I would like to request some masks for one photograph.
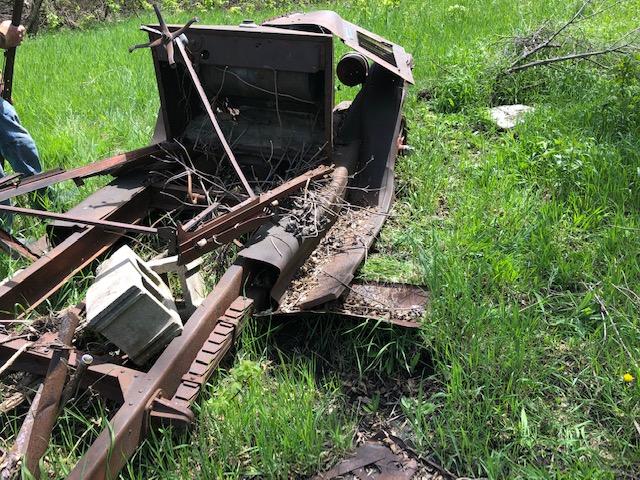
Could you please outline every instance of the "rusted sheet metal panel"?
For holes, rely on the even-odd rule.
[[[357,205],[359,210],[372,212],[362,226],[355,243],[343,252],[335,252],[324,266],[317,282],[317,287],[306,295],[304,308],[311,308],[340,297],[354,277],[355,272],[363,260],[385,221],[393,200],[394,184],[394,168],[402,126],[401,110],[405,95],[406,82],[379,66],[374,66],[367,82],[345,115],[338,133],[340,144],[336,146],[337,164],[346,160],[351,164],[347,172],[357,172],[352,179],[348,173],[344,178],[345,184],[339,188],[340,193],[328,203],[337,211],[337,199],[348,193],[348,199]],[[309,257],[321,238],[300,240],[277,225],[268,232],[265,228],[258,230],[247,248],[239,253],[240,259],[251,259],[278,269],[279,277],[271,292],[274,299],[279,303],[283,298],[291,280],[304,261]],[[349,190],[349,186],[357,187]]]
[[[0,286],[0,319],[13,319],[16,306],[23,306],[28,311],[32,310],[54,293],[70,278],[104,252],[120,238],[122,234],[106,232],[101,228],[90,227],[72,234],[62,242],[23,271],[19,273]],[[108,220],[131,223],[138,222],[148,214],[150,193],[146,187],[140,185],[140,179],[123,179],[113,182],[117,187],[110,190],[111,213],[107,216]],[[95,195],[104,195],[103,191]]]
[[[340,297],[353,281],[355,272],[362,262],[386,219],[386,213],[371,209],[362,209],[349,212],[344,212],[342,217],[327,234],[327,241],[336,244],[334,239],[338,237],[340,243],[323,265],[314,271],[315,286],[305,292],[304,296],[300,297],[297,304],[298,308],[302,310],[308,310]],[[323,242],[318,246],[319,254],[322,254]]]
[[[223,147],[229,161],[232,165],[243,186],[250,198],[254,198],[256,196],[249,184],[237,161],[236,157],[222,131],[212,108],[206,93],[203,88],[198,76],[183,44],[182,40],[178,39],[175,43],[189,72],[194,85],[212,125],[215,130],[219,140]],[[180,29],[175,35],[179,36]],[[174,43],[172,42],[166,46],[168,47]],[[156,12],[160,15],[159,11]]]
[[[360,169],[351,186],[356,187],[349,192],[349,201],[355,204],[376,207],[383,212],[388,212],[394,199],[395,164],[399,148],[399,140],[403,132],[403,118],[402,111],[407,91],[407,84],[401,79],[391,74],[375,64],[370,71],[368,80],[356,97],[346,114],[339,134],[341,142],[349,142],[358,139],[361,143],[359,154]]]
[[[197,99],[215,94],[236,99],[240,118],[260,104],[272,129],[256,130],[258,135],[270,140],[272,154],[276,132],[283,129],[282,122],[292,121],[291,137],[296,145],[285,145],[284,152],[299,149],[299,161],[313,159],[322,151],[336,165],[330,181],[313,193],[324,217],[318,237],[295,236],[287,228],[286,212],[269,210],[273,192],[237,205],[235,210],[197,228],[179,229],[178,248],[183,262],[193,259],[242,233],[256,229],[268,217],[279,223],[259,228],[234,264],[187,322],[182,335],[174,339],[146,374],[112,365],[91,365],[83,385],[101,372],[106,379],[98,384],[113,397],[120,396],[125,402],[69,476],[72,480],[114,478],[137,448],[152,420],[185,424],[194,419],[189,406],[225,352],[230,348],[239,325],[254,301],[262,308],[269,296],[278,303],[294,275],[336,219],[346,197],[377,214],[367,221],[364,243],[357,250],[340,252],[320,280],[320,287],[311,292],[305,307],[314,308],[318,302],[340,297],[342,304],[329,305],[355,316],[379,315],[385,298],[402,305],[417,302],[413,291],[402,295],[381,289],[343,292],[380,229],[393,199],[393,170],[402,123],[400,113],[406,82],[413,82],[411,56],[399,46],[342,19],[332,11],[288,16],[267,23],[272,26],[243,28],[217,27],[188,30],[189,53],[180,42],[176,66],[172,69],[173,42],[153,50],[161,102],[160,124],[171,139],[185,135],[195,115],[206,118],[208,101],[202,107]],[[0,289],[0,308],[10,313],[18,302],[34,307],[59,288],[68,278],[111,246],[122,235],[105,232],[102,226],[85,228],[74,213],[53,223],[52,228],[62,243]],[[344,117],[334,148],[333,121],[333,39],[328,30],[375,62],[365,85]],[[122,173],[128,168],[150,166],[155,145],[79,169],[37,177],[15,187],[0,188],[0,200],[60,181],[109,172]],[[113,208],[84,202],[89,220],[133,223],[142,220],[151,208],[152,189],[139,183],[120,196]],[[52,355],[42,343],[22,353],[13,367],[44,373]],[[233,147],[235,154],[260,155],[264,146],[249,134]],[[12,339],[4,346],[0,337],[0,357],[16,351],[18,339]],[[348,295],[375,296],[377,301],[364,307]],[[218,137],[224,148],[224,117],[219,117]],[[305,136],[306,125],[300,119],[314,119],[310,134]],[[285,183],[280,189],[283,195],[290,194],[292,186]],[[68,362],[77,363],[77,353],[72,351]],[[224,150],[214,142],[211,147],[218,154]],[[147,28],[153,41],[158,34]],[[194,82],[184,81],[191,72]],[[193,73],[192,57],[199,74]]]
[[[32,192],[66,180],[81,179],[103,174],[117,174],[148,164],[152,159],[152,155],[162,153],[164,148],[170,148],[167,146],[157,145],[153,145],[133,151],[125,153],[67,171],[62,171],[58,170],[46,172],[29,177],[15,187],[10,186],[0,189],[0,202],[7,200],[16,196]]]
[[[326,10],[306,13],[295,13],[279,17],[263,22],[263,26],[282,27],[291,27],[298,28],[304,26],[316,26],[327,30],[337,36],[347,45],[412,84],[415,83],[412,72],[413,62],[412,56],[405,51],[403,47],[393,43],[380,36],[341,18],[336,12]]]
[[[96,480],[116,478],[120,470],[137,448],[145,433],[143,428],[154,398],[171,398],[178,388],[183,374],[187,372],[201,348],[213,330],[218,319],[241,293],[244,277],[242,268],[234,265],[225,274],[205,301],[191,317],[186,324],[182,335],[173,340],[146,375],[143,375],[135,380],[126,394],[125,404],[110,421],[110,427],[102,432],[68,477],[71,480],[91,479]]]
[[[355,188],[349,192],[348,200],[358,206],[351,213],[343,212],[345,220],[351,225],[339,231],[329,231],[327,235],[341,238],[343,247],[336,250],[317,273],[317,285],[299,300],[298,308],[305,310],[314,308],[324,303],[338,299],[353,280],[356,271],[364,260],[368,251],[379,234],[390,210],[394,196],[394,169],[398,151],[399,139],[402,134],[402,108],[406,92],[406,83],[379,67],[374,67],[371,72],[370,79],[359,93],[346,114],[339,134],[343,141],[359,141],[359,167],[352,183]]]
[[[331,116],[334,92],[333,51],[333,36],[261,27],[193,26],[185,34],[189,41],[188,47],[203,87],[209,97],[234,98],[234,107],[245,113],[238,118],[250,116],[252,111],[261,113],[270,120],[248,123],[250,133],[241,136],[234,143],[234,154],[248,153],[260,154],[252,140],[256,140],[255,132],[262,132],[260,148],[269,148],[269,141],[273,139],[274,155],[278,156],[284,153],[278,146],[316,153],[321,148],[328,157],[332,156],[333,124]],[[161,105],[157,125],[160,138],[179,138],[200,113],[206,114],[197,102],[198,94],[191,82],[185,82],[186,66],[178,54],[176,58],[177,68],[170,67],[165,49],[155,47],[152,51]],[[235,123],[218,118],[222,131],[228,136],[237,128]],[[255,106],[276,100],[280,110]],[[301,128],[300,117],[307,116],[309,129]],[[157,34],[150,33],[150,40],[157,40]],[[278,142],[278,138],[285,135],[286,141]],[[177,30],[179,26],[169,26],[170,30]],[[295,132],[294,137],[285,134],[290,131]],[[212,130],[205,135],[216,135]]]
[[[319,211],[329,220],[317,237],[300,238],[285,229],[283,223],[287,221],[286,217],[280,218],[277,224],[260,228],[250,239],[247,247],[238,253],[238,263],[246,266],[257,271],[266,267],[275,271],[277,279],[271,289],[270,294],[273,299],[279,302],[286,289],[297,270],[309,256],[323,236],[335,220],[337,213],[341,207],[341,200],[345,197],[347,184],[355,166],[357,156],[358,146],[357,142],[347,145],[336,146],[334,159],[335,167],[331,175],[331,182],[322,193],[322,205]]]
[[[323,312],[332,313],[366,319],[378,320],[409,328],[419,328],[428,305],[429,295],[425,290],[418,286],[402,284],[382,284],[374,282],[354,283],[349,288],[339,299],[322,306]]]
[[[337,299],[324,302],[316,306],[303,308],[298,304],[290,305],[285,303],[272,315],[298,315],[302,313],[323,314],[332,314],[369,320],[385,322],[408,328],[419,328],[423,317],[427,310],[430,295],[421,287],[412,285],[391,283],[385,284],[374,282],[357,282],[351,284],[345,292]]]
[[[369,441],[358,448],[354,453],[352,457],[341,462],[328,471],[311,477],[311,480],[330,480],[355,477],[359,479],[374,480],[411,480],[418,469],[418,462],[413,458],[401,452],[392,451],[389,446],[376,442]]]
[[[81,218],[98,220],[107,218],[114,213],[114,209],[119,207],[120,203],[130,200],[133,196],[138,194],[138,190],[147,182],[148,174],[130,174],[118,178],[112,181],[86,198],[70,209],[66,213],[72,216]],[[77,230],[85,228],[85,224],[81,224],[67,221],[60,221],[56,220],[51,222],[49,227],[53,229],[58,236],[63,236]]]

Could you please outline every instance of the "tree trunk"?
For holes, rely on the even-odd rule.
[[[27,19],[24,23],[26,28],[29,33],[35,35],[39,29],[40,23],[40,13],[43,2],[43,0],[34,0],[31,11]]]

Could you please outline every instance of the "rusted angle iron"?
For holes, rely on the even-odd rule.
[[[88,228],[73,233],[28,267],[0,285],[0,319],[15,319],[15,310],[29,312],[45,301],[76,273],[89,264],[118,240],[122,238],[122,233],[89,226]],[[138,223],[147,215],[150,208],[150,190],[134,181],[121,178],[115,181],[109,189],[105,188],[97,192],[94,197],[110,201],[107,213],[102,213],[103,218],[116,222]],[[88,210],[87,218],[92,215]]]
[[[243,296],[239,296],[216,322],[214,329],[203,345],[186,373],[182,376],[180,385],[171,399],[157,398],[153,402],[149,416],[149,421],[152,426],[171,426],[179,428],[187,428],[193,423],[194,417],[191,408],[204,386],[224,357],[230,350],[242,329],[245,321],[251,314],[253,310],[253,300]]]
[[[233,267],[208,298],[206,302],[189,321],[184,334],[173,342],[148,373],[109,364],[91,365],[82,384],[95,386],[103,395],[124,403],[112,421],[112,427],[104,432],[73,471],[69,478],[95,479],[114,478],[150,428],[161,425],[187,428],[195,421],[191,408],[201,390],[238,337],[244,322],[253,312],[253,300],[241,294],[242,268]],[[18,462],[23,456],[31,474],[38,477],[38,461],[45,452],[53,423],[61,407],[60,398],[66,374],[67,357],[69,365],[75,365],[80,354],[68,347],[77,324],[77,311],[71,311],[72,316],[68,317],[61,327],[59,335],[46,334],[28,350],[23,350],[11,369],[41,373],[49,362],[47,376],[33,403],[10,455],[0,471],[3,475],[14,472]],[[0,335],[0,362],[22,348],[28,340]]]
[[[10,234],[4,230],[0,229],[0,247],[8,253],[14,258],[18,256],[31,261],[36,261],[39,257],[37,254]]]
[[[70,222],[83,224],[98,227],[102,227],[110,230],[119,231],[127,231],[135,233],[156,235],[166,231],[165,230],[156,228],[127,223],[96,219],[76,216],[65,213],[59,213],[0,204],[0,211],[3,211],[46,219],[66,221]],[[0,232],[0,240],[3,238]]]
[[[302,188],[314,180],[324,177],[333,171],[333,167],[323,165],[314,169],[256,197],[248,199],[232,208],[230,212],[215,218],[203,224],[195,231],[187,231],[178,224],[177,231],[177,239],[179,259],[179,264],[185,264],[220,246],[240,236],[253,230],[270,218],[270,214],[263,214],[265,210],[272,206],[273,202],[288,196],[293,192]]]
[[[0,180],[0,187],[3,187],[7,185],[14,185],[18,183],[19,183],[20,179],[23,175],[19,173],[12,173],[14,174],[7,175],[1,179]]]
[[[46,172],[23,179],[15,186],[7,186],[0,189],[0,202],[10,199],[16,196],[36,191],[63,181],[87,178],[92,176],[110,173],[126,167],[134,167],[144,163],[149,160],[152,155],[161,153],[172,148],[169,144],[159,144],[146,147],[136,150],[111,157],[94,163],[69,170],[62,170],[58,169]]]

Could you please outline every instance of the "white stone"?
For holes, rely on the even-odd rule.
[[[524,120],[524,115],[529,112],[534,112],[534,107],[518,104],[514,105],[506,105],[494,107],[490,109],[490,115],[492,119],[498,127],[504,130],[513,128],[516,125]]]
[[[127,245],[117,251],[99,267],[94,283],[88,290],[86,299],[88,327],[99,332],[129,356],[133,362],[139,365],[144,363],[168,344],[173,338],[181,333],[182,325],[170,290],[158,275],[149,268]]]

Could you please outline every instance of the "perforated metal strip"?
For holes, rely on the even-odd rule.
[[[245,297],[238,297],[218,320],[211,334],[200,350],[189,370],[181,379],[181,383],[173,397],[173,401],[190,404],[196,399],[201,389],[230,348],[241,329],[243,322],[250,314],[253,307],[253,300]]]

